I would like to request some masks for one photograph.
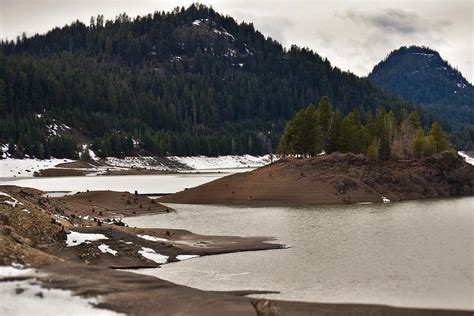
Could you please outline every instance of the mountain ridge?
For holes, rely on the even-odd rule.
[[[393,51],[384,59],[375,66],[367,78],[384,90],[401,96],[410,102],[432,112],[451,126],[452,130],[452,140],[463,147],[471,148],[474,137],[474,87],[460,72],[443,59],[438,52],[428,47],[410,46],[404,46]]]
[[[157,12],[134,19],[122,14],[112,21],[99,16],[91,20],[89,27],[79,22],[16,42],[2,42],[0,58],[0,94],[5,97],[0,99],[0,143],[16,143],[20,151],[32,156],[47,156],[51,153],[50,136],[46,127],[53,121],[69,126],[90,141],[100,156],[123,156],[135,153],[134,144],[138,144],[142,150],[155,155],[179,155],[264,154],[272,151],[287,121],[294,112],[327,95],[343,115],[357,108],[363,119],[368,112],[384,107],[397,113],[402,109],[412,109],[411,105],[398,97],[386,94],[367,80],[342,71],[309,49],[293,46],[288,50],[270,38],[266,38],[250,24],[236,22],[233,18],[220,15],[211,8],[200,5],[192,5],[186,9],[180,8],[168,13]],[[423,117],[424,126],[431,121],[428,115]],[[60,149],[55,155],[62,156]]]

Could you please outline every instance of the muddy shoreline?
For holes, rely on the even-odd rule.
[[[45,198],[43,191],[12,186],[0,186],[0,265],[9,265],[17,263],[36,268],[42,273],[31,282],[39,282],[42,287],[69,290],[79,296],[101,298],[97,307],[131,315],[168,315],[181,314],[204,315],[216,314],[235,315],[311,315],[318,314],[367,315],[470,315],[472,312],[389,307],[374,305],[305,303],[248,298],[244,296],[255,291],[219,292],[198,290],[152,277],[116,269],[158,268],[163,264],[191,259],[195,257],[235,252],[264,250],[284,251],[285,246],[271,242],[272,237],[245,237],[197,235],[185,230],[169,229],[153,229],[126,227],[119,219],[125,217],[176,211],[144,196],[123,192],[99,191],[84,192],[60,198]],[[7,282],[12,280],[4,279],[0,282]]]
[[[269,301],[262,299],[255,299],[242,296],[246,292],[210,292],[179,285],[153,277],[122,271],[118,271],[90,265],[81,265],[61,262],[42,265],[39,270],[48,273],[47,277],[41,280],[43,286],[47,287],[67,289],[87,295],[102,296],[102,302],[97,306],[129,315],[228,315],[373,315],[470,315],[473,313],[468,312],[449,310],[436,310],[353,304],[328,304],[280,301]]]

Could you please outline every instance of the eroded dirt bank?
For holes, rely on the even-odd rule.
[[[335,154],[305,159],[287,158],[250,172],[231,175],[197,187],[163,197],[160,202],[203,204],[237,204],[260,205],[311,204],[331,204],[373,202],[382,202],[384,197],[392,201],[408,200],[454,196],[474,195],[474,167],[464,162],[462,158],[446,152],[433,157],[414,161],[371,161],[362,156],[350,154]]]

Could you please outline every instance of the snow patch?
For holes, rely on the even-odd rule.
[[[16,207],[18,205],[23,205],[23,203],[19,202],[17,199],[6,193],[2,192],[0,192],[0,195],[12,200],[4,200],[3,203],[6,204],[13,206],[11,207]]]
[[[68,247],[75,246],[79,245],[83,243],[89,243],[92,241],[100,240],[109,238],[102,234],[88,233],[82,233],[71,231],[67,236],[66,244]]]
[[[121,168],[138,168],[155,170],[162,171],[172,171],[169,167],[157,162],[156,157],[146,156],[142,156],[138,157],[127,157],[123,158],[107,157],[105,160],[106,163],[111,166]]]
[[[59,135],[60,132],[63,132],[71,129],[70,127],[65,124],[58,124],[55,119],[53,119],[51,124],[47,126],[49,135],[55,136]]]
[[[95,161],[98,161],[100,158],[96,155],[94,151],[90,149],[88,149],[88,153],[91,159]]]
[[[209,22],[208,21],[208,19],[199,19],[195,20],[192,24],[195,26],[198,26],[202,24],[203,23]]]
[[[419,53],[410,53],[414,55],[419,55],[429,57],[429,58],[435,56],[435,54]]]
[[[31,269],[23,269],[23,266],[19,264],[15,264],[14,266],[0,266],[0,280],[6,278],[12,278],[30,276],[35,273],[35,270]]]
[[[228,37],[232,39],[230,40],[235,40],[234,36],[226,31],[224,28],[221,28],[221,30],[215,29],[214,27],[213,32],[219,35],[223,35]]]
[[[383,203],[389,203],[392,201],[386,197],[382,196],[381,198]]]
[[[471,157],[464,152],[463,151],[459,151],[458,154],[460,156],[464,159],[465,162],[471,165],[474,165],[474,158],[472,157]]]
[[[153,249],[145,247],[142,247],[140,251],[137,252],[142,255],[144,257],[157,263],[162,264],[167,263],[169,257],[167,256],[156,253]]]
[[[8,142],[7,144],[0,144],[0,148],[1,152],[0,153],[3,159],[5,159],[9,157],[10,156],[8,152],[9,146]]]
[[[109,253],[115,256],[117,255],[117,251],[116,251],[112,249],[107,245],[106,244],[102,244],[98,246],[99,250],[101,250],[102,253]]]
[[[181,261],[199,257],[199,255],[177,255],[176,258],[177,260]]]
[[[94,306],[100,303],[100,298],[96,298],[92,297],[86,298],[75,296],[73,292],[68,290],[42,288],[36,278],[41,277],[40,273],[33,269],[24,269],[17,266],[0,266],[0,280],[4,278],[19,277],[28,278],[24,280],[18,280],[7,282],[1,282],[0,287],[0,315],[94,315],[102,316],[123,315],[112,311],[97,308]]]
[[[144,235],[137,235],[137,237],[150,241],[159,242],[169,242],[169,240],[164,238],[154,237],[156,236]]]
[[[33,177],[34,172],[37,172],[43,169],[51,168],[61,163],[70,162],[74,160],[66,159],[57,159],[55,158],[43,160],[35,159],[20,159],[9,158],[5,159],[0,159],[0,178],[5,177],[9,178],[14,177]]]
[[[244,156],[228,155],[229,156],[209,157],[204,156],[186,157],[178,157],[176,156],[168,157],[168,159],[173,160],[180,163],[188,166],[193,169],[201,170],[212,169],[240,168],[254,168],[263,166],[268,164],[277,159],[276,157],[271,155],[260,156],[242,155]]]

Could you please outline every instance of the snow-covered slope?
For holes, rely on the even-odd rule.
[[[65,159],[58,159],[54,158],[45,160],[33,159],[21,159],[7,158],[0,160],[0,178],[5,177],[33,177],[34,172],[44,169],[51,168],[61,163],[67,162],[71,162],[73,160]]]
[[[212,169],[242,168],[259,167],[266,165],[277,159],[275,156],[268,155],[262,156],[257,156],[245,155],[241,156],[231,155],[226,156],[212,157],[201,156],[189,157],[179,157],[175,156],[171,157],[168,157],[168,159],[173,160],[188,166],[193,169],[199,170]]]
[[[170,172],[184,169],[205,170],[227,169],[254,168],[260,167],[268,164],[277,159],[277,157],[268,155],[260,156],[242,155],[244,156],[230,156],[208,157],[204,156],[190,157],[150,157],[146,156],[140,157],[130,157],[120,158],[108,157],[100,161],[102,164],[95,166],[91,164],[89,169],[80,169],[89,172],[89,175],[97,175],[105,173],[108,170],[125,170],[131,168],[136,168]],[[0,178],[25,177],[33,177],[34,173],[44,169],[54,168],[56,165],[67,162],[71,162],[74,160],[64,159],[51,159],[43,160],[27,158],[25,159],[16,159],[8,157],[5,159],[0,159]],[[97,163],[99,160],[91,150],[89,154]]]
[[[146,156],[141,156],[137,157],[126,157],[122,158],[108,157],[104,160],[107,165],[119,168],[140,168],[153,170],[164,171],[172,171],[172,168],[156,157]]]

